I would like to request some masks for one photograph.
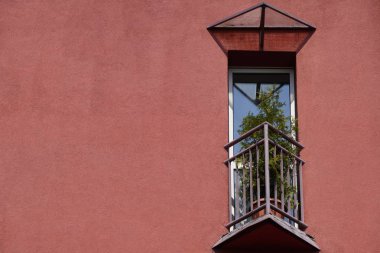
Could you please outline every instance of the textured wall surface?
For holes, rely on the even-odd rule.
[[[228,126],[227,97],[227,59],[205,28],[217,20],[258,2],[247,0],[200,0],[186,1],[162,0],[95,1],[85,0],[48,1],[34,0],[22,1],[0,0],[0,252],[8,253],[127,252],[211,252],[211,247],[226,230],[223,226],[227,221],[227,170],[222,163],[226,156],[223,146],[227,141]],[[304,172],[306,216],[310,234],[314,235],[323,252],[374,252],[379,249],[380,199],[379,179],[380,139],[378,128],[380,124],[380,64],[379,1],[354,1],[274,0],[269,3],[314,24],[318,30],[297,57],[297,86],[300,140],[306,147],[301,156],[307,161]]]

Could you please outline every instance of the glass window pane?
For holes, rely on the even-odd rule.
[[[220,24],[215,27],[260,27],[261,12],[261,8],[257,8],[234,18],[226,21],[221,24]]]
[[[291,27],[302,28],[306,28],[309,26],[304,25],[304,24],[284,15],[281,13],[274,10],[270,8],[266,8],[265,11],[265,27]]]
[[[233,139],[237,139],[240,135],[239,131],[244,118],[250,113],[257,115],[260,111],[260,107],[261,99],[263,99],[262,94],[265,94],[267,100],[276,92],[279,96],[279,102],[283,103],[281,109],[283,110],[285,117],[291,116],[290,89],[290,78],[289,74],[278,74],[274,73],[268,74],[244,73],[235,73],[233,76],[233,130]],[[237,153],[241,148],[239,145],[235,145],[234,149],[234,153]]]

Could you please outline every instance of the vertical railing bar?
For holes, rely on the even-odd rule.
[[[293,184],[295,189],[294,196],[294,217],[298,219],[299,219],[298,212],[298,199],[297,194],[298,194],[297,177],[297,161],[298,160],[294,159],[293,177]]]
[[[288,164],[287,169],[287,187],[290,187],[291,186],[290,181],[290,164]],[[287,210],[288,208],[287,212],[290,216],[291,214],[290,198],[290,196],[286,196],[287,198]]]
[[[265,214],[269,214],[270,212],[270,184],[269,165],[269,153],[268,128],[268,124],[265,123],[264,126],[264,156],[265,176],[265,197],[266,203]]]
[[[277,192],[277,174],[276,157],[277,154],[276,153],[277,148],[278,147],[274,146],[274,166],[273,170],[276,175],[275,174],[274,181],[274,192],[275,206],[278,207]]]
[[[228,177],[229,181],[228,191],[229,197],[228,195],[229,213],[229,219],[231,223],[232,221],[232,202],[231,197],[232,199],[231,192],[232,194],[231,185],[232,180],[231,177],[231,162],[228,162],[228,173],[229,173]]]
[[[243,210],[242,216],[246,214],[246,192],[245,181],[246,177],[245,162],[246,164],[245,154],[242,154],[242,188],[243,202],[242,204]]]
[[[300,161],[298,177],[299,177],[299,186],[300,202],[300,218],[303,223],[304,221],[304,207],[303,190],[302,173],[302,162]]]
[[[256,177],[257,183],[257,198],[258,208],[261,204],[261,199],[260,186],[261,188],[260,183],[259,167],[260,153],[260,152],[258,148],[258,146],[256,146],[256,167],[257,173],[256,171],[257,179]]]
[[[250,211],[254,210],[253,209],[253,188],[252,171],[252,152],[250,148],[249,153],[249,180],[250,196]]]
[[[235,200],[234,214],[235,219],[238,219],[240,217],[239,196],[239,180],[240,182],[239,176],[238,167],[236,163],[235,176],[236,174],[235,181],[235,197],[234,201]]]
[[[280,150],[280,160],[281,158],[280,162],[281,178],[281,208],[284,212],[285,211],[285,207],[284,190],[284,182],[283,165],[283,152],[284,151]]]

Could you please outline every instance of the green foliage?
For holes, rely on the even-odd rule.
[[[243,134],[253,128],[264,122],[268,122],[276,128],[289,136],[296,134],[296,122],[294,118],[285,116],[283,109],[284,103],[280,102],[279,97],[279,91],[272,89],[265,93],[263,91],[260,95],[260,100],[257,106],[259,111],[257,116],[250,112],[244,117],[239,130],[239,134]],[[285,202],[289,201],[294,208],[293,196],[297,189],[287,181],[288,172],[291,179],[295,160],[284,152],[280,153],[280,149],[276,148],[270,144],[269,154],[270,158],[269,162],[270,174],[271,197],[274,197],[273,191],[277,186],[278,199],[281,199],[282,184],[285,198]],[[254,168],[252,178],[256,179],[258,172],[260,180],[261,196],[265,193],[264,186],[265,178],[264,159],[264,147],[261,145],[257,148],[261,158],[252,160]],[[299,151],[295,146],[290,143],[279,134],[269,131],[269,139],[278,144],[291,153],[296,155]],[[241,142],[241,149],[245,149],[264,138],[263,131],[257,131],[248,138]],[[236,160],[248,171],[249,167],[248,161],[249,156],[247,154]],[[247,172],[243,177],[244,185],[249,187],[249,176]],[[253,186],[256,190],[257,184],[256,180],[252,180]],[[283,170],[283,177],[281,180],[281,159]],[[248,189],[241,189],[241,192]]]
[[[264,122],[268,122],[278,129],[286,133],[290,133],[292,129],[290,125],[291,119],[290,117],[286,117],[282,109],[283,103],[279,101],[279,92],[273,89],[267,92],[260,92],[260,98],[258,106],[259,112],[257,115],[253,115],[250,111],[244,119],[240,127],[239,132],[241,134],[249,130],[253,127],[258,125]]]
[[[244,117],[242,122],[238,131],[239,134],[242,134],[259,125],[264,122],[267,122],[271,124],[276,128],[286,134],[291,135],[297,131],[295,119],[290,116],[285,116],[283,109],[284,103],[280,102],[279,97],[279,91],[272,89],[267,92],[260,92],[260,101],[257,106],[259,111],[257,115],[253,115],[250,111],[247,116]],[[258,141],[263,138],[263,132],[257,132],[244,142],[242,143],[242,147],[246,147],[254,142]],[[274,135],[272,132],[271,138],[275,141],[281,141],[282,144],[285,144],[280,136]]]

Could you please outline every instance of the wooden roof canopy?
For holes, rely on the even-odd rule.
[[[315,31],[315,27],[287,13],[265,3],[261,3],[224,19],[212,25],[207,28],[214,39],[225,53],[229,51],[244,51],[291,52],[298,53]]]

